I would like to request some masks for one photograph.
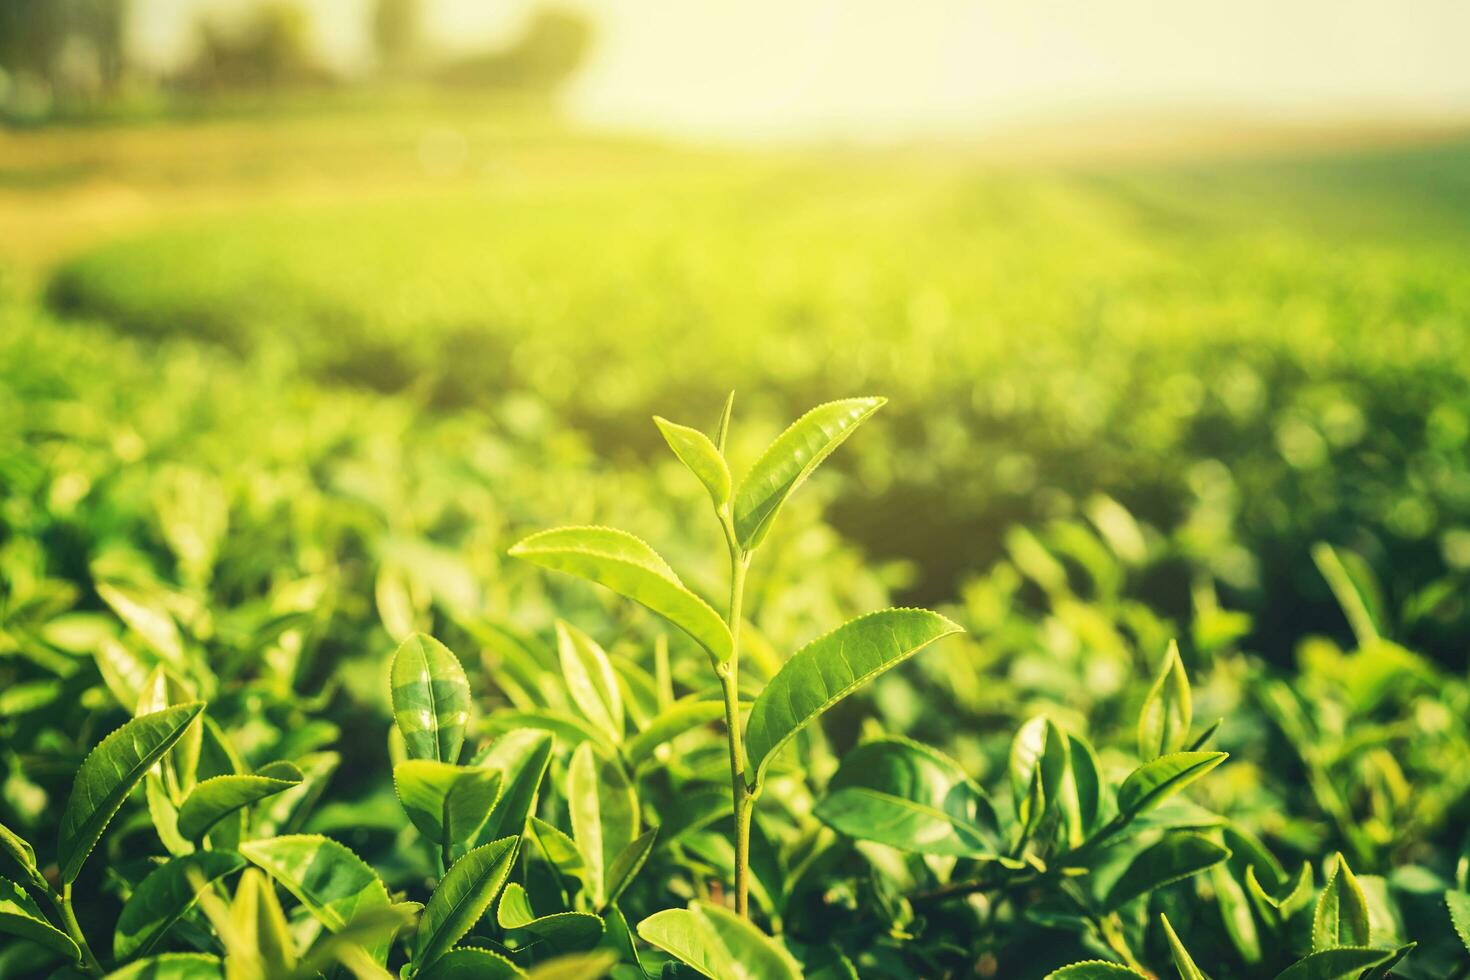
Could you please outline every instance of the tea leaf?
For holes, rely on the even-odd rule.
[[[497,739],[485,750],[477,755],[472,764],[499,773],[501,789],[499,796],[479,832],[476,844],[482,844],[507,836],[521,836],[524,832],[528,815],[532,811],[538,790],[547,770],[555,740],[550,733],[534,730],[511,731]]]
[[[200,953],[166,953],[158,956],[140,960],[107,974],[106,980],[223,980],[225,975],[223,965],[217,956]]]
[[[396,724],[403,735],[410,758],[456,763],[464,740],[471,704],[468,681],[459,660],[440,641],[417,632],[404,640],[395,653],[391,668],[392,702]]]
[[[875,841],[909,852],[964,857],[994,857],[999,846],[996,816],[989,801],[954,761],[930,747],[892,736],[864,743],[848,754],[829,783],[827,795],[821,799],[813,813],[836,831],[858,839]]]
[[[860,617],[815,640],[795,653],[761,691],[751,708],[745,743],[757,785],[777,752],[806,725],[850,693],[942,637],[962,631],[960,627],[939,614],[919,609],[889,609]]]
[[[61,818],[57,850],[61,881],[65,884],[74,882],[82,866],[113,816],[147,773],[181,737],[204,708],[204,702],[194,702],[161,710],[129,721],[104,738],[86,757],[77,773],[69,799]]]
[[[1257,904],[1278,912],[1282,920],[1290,918],[1294,913],[1308,904],[1312,897],[1314,877],[1310,862],[1304,862],[1297,877],[1275,895],[1269,894],[1259,882],[1254,866],[1247,866],[1246,871],[1246,886],[1248,892]]]
[[[732,641],[727,624],[705,601],[686,588],[666,562],[647,544],[629,533],[605,527],[567,527],[540,532],[526,538],[511,548],[508,553],[542,566],[584,578],[642,604],[684,630],[706,649],[715,663],[724,663],[731,655]]]
[[[44,878],[40,873],[36,864],[34,851],[29,842],[0,823],[0,877],[8,877],[44,890],[47,886]]]
[[[1207,869],[1228,858],[1231,854],[1226,848],[1202,836],[1188,833],[1176,833],[1166,837],[1137,855],[1109,890],[1104,905],[1109,910],[1115,910],[1138,897]]]
[[[429,840],[437,844],[456,844],[466,842],[476,835],[489,816],[500,794],[501,774],[493,769],[457,766],[425,759],[404,761],[394,768],[394,785],[399,799],[413,824]]]
[[[499,953],[476,947],[461,947],[447,952],[427,968],[416,974],[422,980],[515,980],[526,977],[525,972]]]
[[[217,823],[230,814],[301,783],[303,775],[292,763],[272,763],[254,775],[222,775],[203,780],[192,789],[178,810],[177,831],[188,839],[198,841]]]
[[[1450,890],[1445,893],[1444,900],[1455,931],[1468,952],[1470,952],[1470,893]]]
[[[1047,974],[1044,980],[1119,980],[1124,977],[1136,980],[1144,975],[1121,964],[1098,960],[1080,962],[1066,966]]]
[[[372,868],[346,846],[321,835],[302,834],[245,842],[240,847],[241,853],[277,881],[329,930],[339,931],[360,912],[392,904],[387,889]]]
[[[626,743],[624,753],[630,766],[635,767],[652,756],[658,747],[693,728],[716,721],[724,716],[724,705],[721,701],[692,699],[677,702],[654,717],[644,729]]]
[[[655,415],[654,422],[675,454],[706,488],[715,507],[720,509],[728,502],[732,489],[731,476],[725,460],[716,446],[706,435],[698,430],[672,422]]]
[[[0,933],[16,936],[43,946],[74,962],[80,960],[81,953],[75,942],[64,932],[52,926],[35,902],[20,886],[5,878],[0,878]]]
[[[137,886],[123,907],[116,924],[113,946],[114,955],[120,960],[148,953],[170,928],[194,906],[202,889],[211,887],[214,882],[245,867],[246,860],[235,852],[215,850],[175,858],[153,870]]]
[[[595,915],[583,912],[560,912],[537,917],[532,910],[525,889],[515,881],[505,885],[497,911],[497,922],[503,929],[522,929],[560,949],[586,949],[596,944],[602,936],[604,929],[603,921]]]
[[[761,543],[785,500],[856,428],[887,402],[882,397],[861,397],[829,402],[811,409],[774,440],[743,479],[735,493],[733,515],[737,541],[748,552]]]
[[[685,909],[666,909],[644,919],[637,926],[638,935],[700,973],[715,980],[801,980],[800,968],[785,949],[748,921],[721,906],[696,900]]]
[[[583,743],[573,754],[567,777],[567,799],[574,839],[588,871],[586,883],[593,906],[600,909],[609,901],[610,879],[615,857],[638,837],[640,821],[636,797],[632,786],[618,763],[599,757],[590,743]]]
[[[528,980],[599,980],[607,975],[617,961],[616,956],[606,951],[595,951],[586,953],[576,953],[557,957],[534,967],[527,974]]]
[[[605,652],[592,638],[573,626],[558,620],[556,629],[562,673],[573,701],[591,723],[602,731],[613,744],[621,743],[624,732],[624,711],[617,677]]]
[[[632,841],[615,856],[608,870],[607,879],[607,889],[604,906],[614,903],[643,867],[653,849],[659,828],[651,828]]]
[[[1087,834],[1096,829],[1102,806],[1102,794],[1103,784],[1100,765],[1095,750],[1087,740],[1069,732],[1068,736],[1072,781],[1075,788],[1082,831]]]
[[[516,856],[519,837],[507,837],[473,849],[458,859],[439,884],[425,908],[412,944],[411,963],[416,970],[421,970],[435,961],[468,932],[497,896],[508,878]]]
[[[1135,769],[1118,789],[1117,801],[1120,812],[1126,816],[1131,816],[1156,805],[1206,774],[1226,759],[1228,754],[1221,752],[1181,752],[1161,756]]]
[[[1317,951],[1296,962],[1277,975],[1276,980],[1351,980],[1360,976],[1364,970],[1382,964],[1394,956],[1393,951],[1364,948],[1341,947],[1334,949]]]
[[[296,962],[295,948],[284,913],[270,881],[258,868],[249,867],[241,874],[230,909],[230,919],[241,943],[266,976],[278,975],[294,969]]]
[[[1013,801],[1018,820],[1027,835],[1034,831],[1049,805],[1054,801],[1062,808],[1063,794],[1070,767],[1068,739],[1058,726],[1043,715],[1028,720],[1020,727],[1013,739],[1008,761]],[[1077,804],[1075,785],[1069,792],[1073,821],[1080,825],[1080,809]]]
[[[1161,912],[1159,918],[1169,944],[1173,962],[1181,980],[1207,980],[1204,974],[1198,967],[1181,942],[1166,915]]]
[[[1318,901],[1313,918],[1312,942],[1314,951],[1328,950],[1344,947],[1366,947],[1371,939],[1366,897],[1344,858],[1339,854]]]
[[[128,584],[100,582],[96,585],[97,595],[111,607],[118,617],[157,653],[176,667],[182,667],[184,662],[183,644],[175,620],[157,595]]]
[[[1188,735],[1192,719],[1192,710],[1190,684],[1184,670],[1176,642],[1171,641],[1156,678],[1144,701],[1138,720],[1138,749],[1140,758],[1147,761],[1182,748]]]

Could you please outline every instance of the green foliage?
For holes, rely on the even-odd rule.
[[[1209,469],[1182,529],[1092,491],[1006,537],[1010,549],[933,611],[888,608],[906,573],[859,555],[816,515],[825,491],[927,483],[934,471],[892,448],[913,435],[913,415],[864,429],[882,449],[825,474],[809,498],[792,493],[879,402],[852,399],[807,414],[762,452],[784,402],[763,392],[748,427],[727,408],[712,437],[658,420],[679,461],[643,471],[660,439],[592,468],[588,443],[532,397],[474,414],[426,414],[407,399],[331,392],[183,348],[159,362],[115,338],[54,351],[57,324],[23,324],[5,336],[4,384],[47,406],[0,468],[8,508],[0,555],[1,733],[0,832],[0,927],[18,938],[0,968],[241,978],[403,971],[420,976],[864,976],[1243,976],[1439,977],[1465,963],[1462,845],[1469,697],[1461,674],[1417,652],[1403,629],[1450,600],[1372,581],[1372,542],[1321,549],[1282,533],[1324,573],[1309,586],[1343,603],[1345,614],[1292,632],[1296,663],[1256,655],[1249,589],[1221,572],[1252,541],[1232,522],[1247,509],[1209,509]],[[667,557],[623,532],[593,527],[524,534],[566,518],[637,526]],[[638,605],[543,574],[543,567],[591,580]],[[234,467],[237,447],[259,439],[275,454]],[[58,802],[83,776],[63,818],[78,829],[57,840]],[[1168,603],[1142,585],[1163,577],[1180,585]],[[1241,486],[1271,487],[1275,476],[1242,468]],[[200,413],[219,416],[207,438],[190,431]]]
[[[779,750],[807,725],[849,694],[939,639],[961,631],[960,627],[936,613],[917,609],[890,609],[862,616],[813,641],[792,655],[764,688],[751,707],[746,742],[755,784],[760,783]]]
[[[57,849],[61,880],[68,884],[76,879],[83,864],[122,804],[148,772],[181,737],[205,706],[201,701],[144,714],[126,723],[101,741],[84,760],[78,770],[71,794],[60,821]]]

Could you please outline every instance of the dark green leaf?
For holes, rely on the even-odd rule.
[[[475,947],[461,947],[446,953],[417,975],[422,980],[517,980],[526,976],[524,972],[501,954]]]
[[[204,851],[173,859],[156,868],[141,881],[123,906],[116,925],[113,947],[114,955],[120,960],[148,953],[170,928],[194,906],[202,889],[246,866],[245,859],[233,851]]]
[[[1298,961],[1277,975],[1276,980],[1355,980],[1365,970],[1385,962],[1394,955],[1394,951],[1365,948],[1342,947],[1336,949],[1317,951]]]
[[[997,820],[989,801],[954,761],[930,747],[895,736],[863,743],[845,757],[814,812],[817,817],[837,831],[857,839],[870,840],[911,852],[955,856],[993,856],[999,846]]]
[[[1230,851],[1201,835],[1179,833],[1167,836],[1137,855],[1109,890],[1104,905],[1109,910],[1115,910],[1138,897],[1207,869],[1229,857]]]

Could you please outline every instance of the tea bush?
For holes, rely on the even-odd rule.
[[[497,188],[477,197],[217,218],[86,251],[53,275],[47,312],[17,292],[0,302],[0,620],[0,976],[830,977],[1455,977],[1470,974],[1470,689],[1465,677],[1469,406],[1465,368],[1459,148],[1348,159],[1022,177],[739,160],[682,173],[659,198],[647,185]],[[570,242],[597,255],[568,273]]]

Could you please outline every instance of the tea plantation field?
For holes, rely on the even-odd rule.
[[[0,432],[0,823],[25,841],[0,854],[0,919],[0,977],[119,970],[125,976],[439,975],[865,977],[1363,976],[1452,977],[1470,970],[1470,143],[1454,139],[1167,160],[1010,164],[957,150],[727,152],[484,122],[422,138],[400,119],[266,124],[249,121],[8,135],[0,165]],[[88,750],[134,715],[131,744],[156,747],[131,784],[109,783]],[[595,536],[510,547],[553,525],[622,527],[649,545]],[[440,726],[446,692],[465,699],[458,742],[422,741],[421,718]],[[788,436],[776,437],[811,405],[856,397]],[[815,670],[837,695],[803,716]],[[74,807],[115,795],[115,817]],[[336,895],[300,868],[328,866]],[[545,569],[587,577],[641,606]],[[474,826],[449,829],[456,797]],[[88,847],[67,829],[101,822]],[[849,658],[887,649],[871,670]]]

